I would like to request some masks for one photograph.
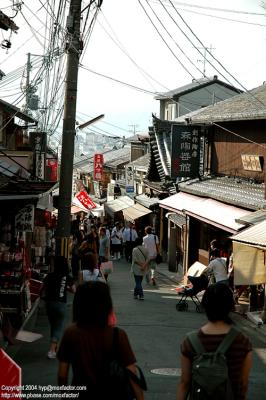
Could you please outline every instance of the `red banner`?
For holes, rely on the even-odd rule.
[[[84,207],[88,209],[92,209],[96,208],[96,204],[92,201],[86,191],[79,191],[81,192],[77,193],[75,197],[77,198]]]
[[[48,168],[48,180],[54,182],[56,182],[58,179],[58,160],[56,159],[47,159],[46,162],[46,164]]]
[[[22,399],[19,395],[21,392],[21,369],[4,351],[0,349],[0,398],[13,398]]]
[[[103,165],[104,163],[103,158],[103,154],[94,154],[94,180],[100,181],[102,179],[103,171]]]

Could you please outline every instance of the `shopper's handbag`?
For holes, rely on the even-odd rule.
[[[113,272],[113,262],[111,261],[105,261],[107,262],[102,262],[100,266],[100,271],[101,271],[103,275],[110,274]]]
[[[108,389],[109,397],[118,400],[132,400],[136,398],[130,379],[140,386],[141,389],[145,391],[147,390],[147,386],[145,378],[143,373],[141,369],[137,365],[138,372],[138,376],[128,369],[121,364],[117,357],[119,353],[118,333],[119,331],[116,326],[113,330],[114,334],[113,338],[112,355],[108,373]]]
[[[156,264],[160,264],[162,261],[162,256],[158,253],[156,256],[155,260]]]
[[[156,264],[160,264],[162,261],[162,255],[161,257],[160,253],[157,253],[155,260]],[[156,237],[154,234],[154,238],[156,249],[158,249],[158,247],[156,241]]]

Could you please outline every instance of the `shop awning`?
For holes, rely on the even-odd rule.
[[[134,205],[123,210],[124,219],[128,221],[134,222],[134,221],[143,216],[151,213],[152,211],[145,207],[141,205],[136,203]]]
[[[121,211],[124,209],[129,207],[134,204],[134,200],[130,198],[127,196],[120,196],[120,197],[114,200],[104,203],[104,205],[106,213],[107,213],[112,216],[117,212]]]
[[[244,244],[247,244],[252,246],[264,248],[266,251],[266,220],[264,220],[264,221],[257,224],[248,228],[241,232],[231,237],[232,240],[236,242],[240,242]]]
[[[166,209],[180,214],[181,213],[188,215],[224,230],[232,233],[236,233],[240,229],[244,227],[244,225],[236,222],[236,220],[247,214],[246,210],[211,199],[180,192],[161,201],[160,201],[159,205]]]

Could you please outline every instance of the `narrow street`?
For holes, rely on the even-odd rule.
[[[189,312],[177,312],[175,307],[177,299],[174,289],[177,285],[165,275],[158,273],[158,287],[145,286],[145,298],[143,302],[133,299],[133,279],[130,273],[130,265],[123,261],[115,262],[115,270],[109,281],[113,298],[119,326],[126,330],[137,357],[137,361],[145,373],[148,385],[148,391],[144,397],[149,400],[174,400],[179,373],[179,347],[183,337],[187,332],[198,328],[205,320],[204,314],[197,313],[193,304],[189,304]],[[35,343],[23,344],[14,357],[16,361],[22,368],[23,374],[22,384],[27,385],[56,385],[57,361],[46,358],[49,340],[49,330],[45,313],[43,306],[41,306],[34,331],[43,334],[42,338]],[[241,327],[251,338],[254,348],[254,358],[249,390],[248,400],[252,400],[262,398],[262,393],[265,393],[266,336],[264,331],[255,330],[248,322],[244,321]],[[69,321],[71,317],[71,296],[69,296]],[[241,322],[241,318],[235,319]]]

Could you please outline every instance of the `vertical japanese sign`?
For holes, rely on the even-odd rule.
[[[31,132],[31,144],[34,152],[35,158],[35,173],[36,177],[43,179],[45,179],[45,172],[46,160],[45,162],[46,154],[46,133],[44,132]]]
[[[103,173],[103,162],[104,164],[103,158],[103,154],[94,154],[94,180],[99,181],[102,179]]]
[[[134,193],[134,173],[133,168],[132,166],[128,166],[127,168],[126,166],[126,193]]]
[[[184,177],[197,177],[199,174],[200,148],[200,128],[191,126],[183,125],[177,125],[173,124],[172,127],[172,143],[171,166],[171,178]]]
[[[30,204],[20,210],[15,216],[15,228],[16,232],[24,231],[29,232],[33,232],[34,222],[34,205]]]

